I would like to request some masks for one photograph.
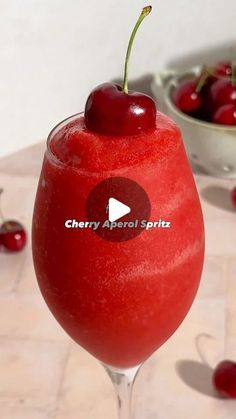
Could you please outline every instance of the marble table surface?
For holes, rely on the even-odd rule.
[[[144,364],[137,379],[134,391],[134,418],[139,419],[236,419],[236,401],[219,398],[212,388],[211,382],[212,370],[219,361],[225,358],[236,358],[236,212],[230,203],[229,192],[236,182],[214,178],[201,173],[195,173],[195,179],[199,192],[204,215],[206,232],[206,255],[201,285],[196,299],[186,319],[172,338]],[[31,258],[30,240],[26,249],[18,254],[0,254],[0,419],[116,419],[116,404],[111,382],[100,364],[90,355],[70,340],[51,315],[40,294],[36,281]],[[0,160],[0,187],[6,189],[1,203],[4,213],[23,222],[30,233],[32,210],[44,147],[43,142]]]

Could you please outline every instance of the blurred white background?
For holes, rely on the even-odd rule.
[[[99,83],[113,79],[122,77],[125,52],[130,33],[142,7],[150,2],[143,0],[28,0],[0,0],[0,157],[16,150],[44,139],[52,127],[63,118],[83,109],[89,91]],[[236,0],[197,0],[193,1],[185,0],[149,0],[153,7],[153,11],[143,24],[137,36],[130,67],[130,78],[135,79],[162,69],[171,64],[184,61],[184,57],[203,51],[207,57],[209,50],[220,49],[221,55],[228,55],[229,46],[235,44],[235,28]]]

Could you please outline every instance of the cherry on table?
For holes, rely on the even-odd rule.
[[[236,104],[227,104],[218,108],[214,114],[213,113],[212,121],[215,123],[229,125],[236,125]]]
[[[225,360],[220,363],[219,363],[215,369],[213,376],[213,384],[216,390],[223,396],[229,398],[236,398],[236,362],[234,362],[230,360]]]
[[[0,224],[0,247],[2,247],[9,251],[14,252],[19,251],[23,249],[26,243],[27,239],[27,235],[25,230],[22,224],[17,221],[13,220],[6,220],[3,215],[2,211],[0,206],[0,218],[2,222],[2,224]],[[0,188],[0,196],[1,196],[3,192],[3,188]]]
[[[87,100],[85,108],[85,119],[86,127],[90,130],[105,135],[113,135],[117,136],[124,135],[136,135],[156,128],[156,105],[153,99],[147,95],[141,93],[128,90],[128,65],[133,42],[138,28],[143,20],[152,10],[151,6],[144,7],[131,35],[126,55],[123,87],[113,83],[104,83],[96,87],[90,94]]]
[[[174,103],[178,109],[185,113],[189,114],[196,111],[201,108],[202,100],[200,94],[196,89],[197,89],[197,87],[198,81],[194,79],[195,80],[188,80],[182,81],[179,85],[175,90],[172,98]]]
[[[22,224],[14,220],[7,220],[9,221],[4,221],[0,228],[0,241],[4,248],[8,250],[8,251],[15,252],[22,250],[25,246],[27,239],[26,231],[25,230]]]

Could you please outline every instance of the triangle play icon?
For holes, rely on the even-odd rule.
[[[108,207],[108,218],[110,222],[113,222],[117,220],[130,213],[131,212],[131,208],[114,198],[109,198]]]

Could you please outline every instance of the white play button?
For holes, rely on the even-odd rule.
[[[108,205],[108,218],[110,222],[113,222],[130,213],[131,212],[131,208],[114,198],[109,198]]]
[[[137,183],[129,178],[112,176],[101,181],[91,190],[87,198],[86,205],[86,215],[87,221],[99,221],[99,227],[93,232],[103,239],[114,242],[123,242],[134,238],[140,234],[145,230],[141,225],[140,220],[149,220],[151,211],[151,205],[147,194],[143,188]],[[136,227],[131,228],[131,224],[135,223]]]

